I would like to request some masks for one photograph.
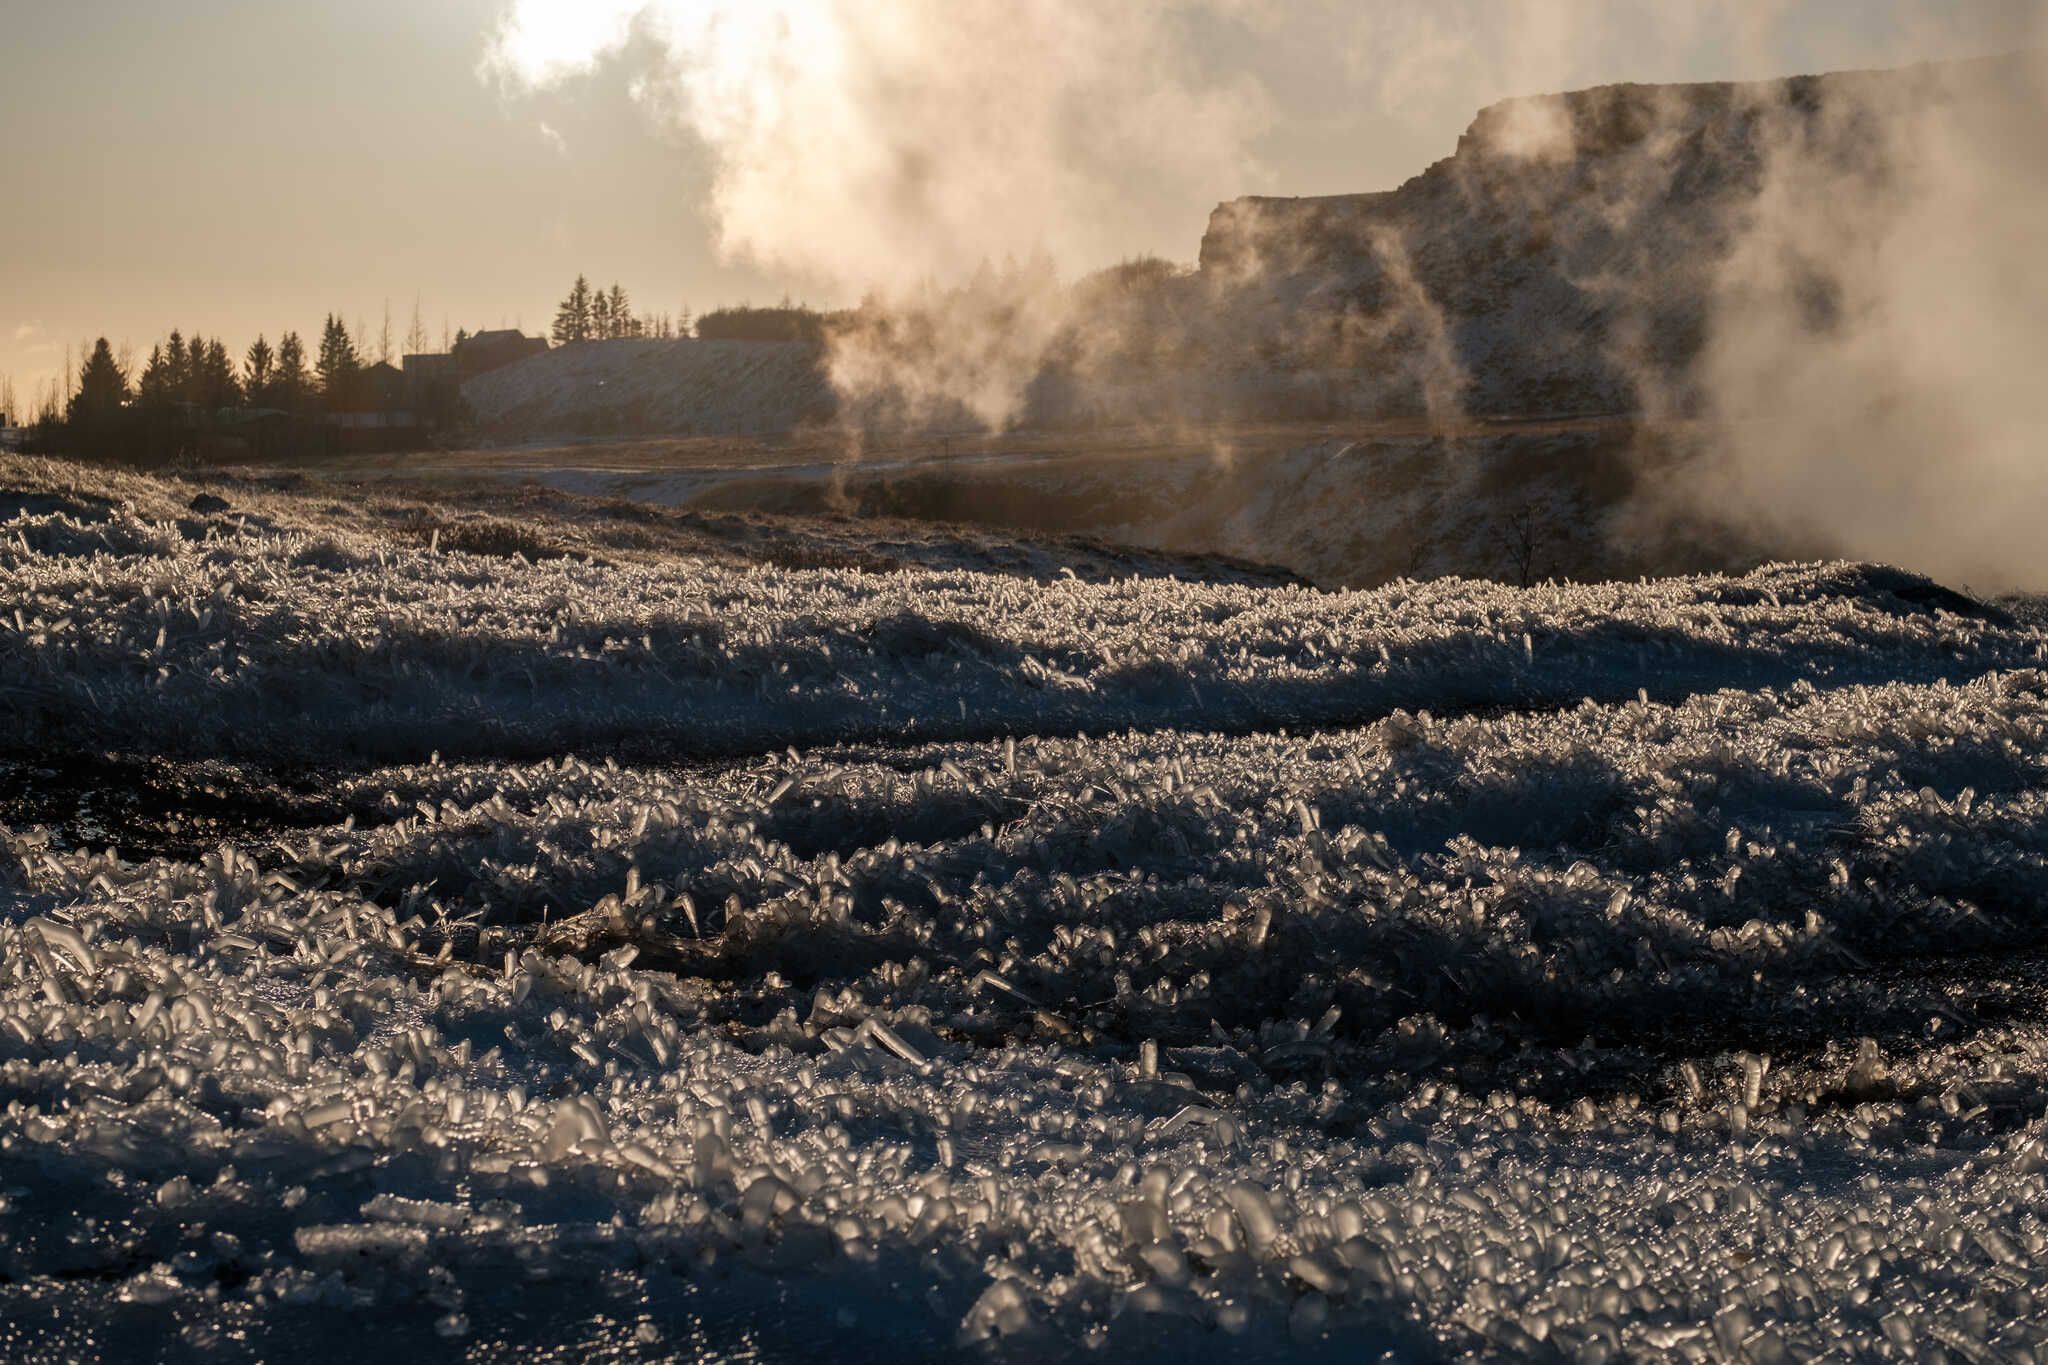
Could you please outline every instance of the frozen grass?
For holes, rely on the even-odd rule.
[[[347,822],[134,863],[16,828],[0,860],[0,1346],[306,1355],[328,1339],[417,1351],[561,1346],[623,1354],[916,1356],[1545,1355],[1579,1359],[2042,1358],[2048,1231],[2042,1216],[2048,845],[2048,676],[2032,666],[2042,637],[1906,577],[1847,567],[1772,568],[1746,578],[1527,591],[1451,582],[1345,595],[1146,582],[1042,585],[984,575],[587,565],[404,550],[278,513],[275,529],[194,541],[141,519],[34,513],[0,530],[23,625],[1,636],[11,715],[79,746],[219,749],[274,765],[304,753],[344,769],[329,794]],[[772,734],[797,750],[697,766],[501,754],[642,745],[677,760]],[[1275,723],[1372,717],[1283,736]]]
[[[1844,566],[1769,566],[1746,576],[1527,589],[1448,579],[1343,594],[1157,579],[1093,582],[935,569],[884,573],[644,556],[629,562],[563,557],[532,563],[500,532],[477,554],[477,532],[370,531],[308,503],[202,520],[81,506],[29,512],[0,526],[0,699],[13,741],[31,752],[87,746],[307,764],[607,752],[642,759],[741,753],[859,739],[929,740],[1171,727],[1230,731],[1365,720],[1396,710],[1554,706],[1740,687],[1952,679],[2038,662],[2040,635],[1993,618],[1935,610],[1970,606],[1906,575]]]

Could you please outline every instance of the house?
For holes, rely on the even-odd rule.
[[[451,353],[461,382],[548,350],[549,342],[545,337],[527,337],[515,328],[480,332],[459,342]]]
[[[400,369],[385,361],[380,361],[364,368],[360,374],[359,407],[381,413],[410,412],[407,378]]]
[[[402,356],[402,370],[413,393],[422,392],[441,384],[454,382],[458,379],[455,356],[445,353],[413,353]]]
[[[546,338],[526,336],[515,328],[481,332],[462,339],[447,353],[415,353],[402,356],[403,405],[432,427],[446,426],[458,421],[462,410],[460,388],[467,380],[551,349]]]
[[[378,452],[416,448],[420,442],[423,425],[410,400],[408,381],[403,371],[383,360],[363,367],[355,376],[353,390],[342,409],[321,413],[317,421],[326,432],[325,445],[329,451],[357,453]]]

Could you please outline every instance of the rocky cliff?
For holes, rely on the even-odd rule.
[[[1648,398],[1683,409],[1690,367],[1713,325],[1724,266],[1766,191],[1825,197],[1848,185],[1843,212],[1869,212],[1870,190],[1906,173],[1915,116],[1941,102],[1994,98],[2041,69],[2028,58],[1738,84],[1622,85],[1503,102],[1482,110],[1450,156],[1391,192],[1311,198],[1239,198],[1216,208],[1201,244],[1201,275],[1252,351],[1282,368],[1353,371],[1370,407],[1450,407],[1476,413],[1640,410]],[[1829,262],[1809,263],[1816,309],[1825,314]]]

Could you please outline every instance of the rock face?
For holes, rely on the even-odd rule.
[[[1713,325],[1721,271],[1768,185],[1825,196],[1838,176],[1865,192],[1897,175],[1914,117],[1937,102],[1994,97],[2034,70],[2025,58],[1740,84],[1624,85],[1507,101],[1482,110],[1451,155],[1392,192],[1311,198],[1240,198],[1217,207],[1201,244],[1201,274],[1253,349],[1283,369],[1339,369],[1371,374],[1381,409],[1451,406],[1477,413],[1637,410],[1650,390],[1684,407],[1689,368]],[[1815,262],[1815,293],[1825,303],[1827,262]]]

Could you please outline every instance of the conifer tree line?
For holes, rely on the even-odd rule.
[[[376,363],[395,360],[389,307],[374,342],[364,322],[351,329],[339,314],[328,314],[312,345],[296,331],[286,331],[274,342],[260,334],[237,358],[222,338],[174,330],[137,364],[124,346],[119,355],[105,336],[77,353],[83,357],[29,414],[18,410],[11,384],[0,380],[0,416],[30,428],[31,449],[153,461],[197,451],[229,428],[270,455],[315,450],[336,443],[320,432],[323,417],[363,410],[372,398],[365,375]],[[635,313],[621,284],[596,289],[580,274],[554,317],[552,339],[557,345],[631,338],[677,339],[815,340],[827,316],[785,301],[779,308],[723,307],[697,320],[687,306],[675,313]],[[460,420],[460,394],[435,395],[420,415],[430,427]],[[426,353],[429,340],[416,301],[404,344],[408,353]],[[468,338],[467,329],[449,336],[444,328],[440,350],[448,352]]]
[[[155,347],[133,376],[116,358],[107,337],[98,339],[80,369],[64,415],[66,421],[103,420],[126,408],[145,413],[187,408],[208,412],[245,407],[296,413],[345,410],[360,397],[359,380],[368,364],[341,318],[329,314],[323,326],[316,355],[310,360],[299,333],[286,331],[274,347],[262,334],[235,361],[223,340],[174,331]]]
[[[690,335],[690,311],[685,307],[678,320],[665,313],[635,315],[627,294],[616,281],[607,289],[593,289],[585,275],[579,275],[559,306],[550,335],[556,345],[639,337],[667,339]]]
[[[786,298],[774,307],[756,307],[745,303],[719,308],[695,318],[687,306],[673,317],[667,314],[634,315],[626,292],[616,283],[606,288],[593,288],[586,275],[579,275],[558,307],[551,331],[551,340],[558,345],[636,337],[820,343],[835,317]]]
[[[60,409],[49,404],[34,423],[37,448],[109,457],[155,459],[196,449],[204,435],[265,422],[265,444],[276,454],[318,447],[317,428],[321,415],[359,410],[370,398],[364,376],[376,360],[368,357],[338,313],[326,317],[313,352],[296,331],[286,331],[275,344],[260,334],[236,360],[223,340],[174,330],[138,365],[124,363],[104,336],[95,342],[75,372],[75,386]],[[415,314],[411,341],[424,341],[424,329]]]

